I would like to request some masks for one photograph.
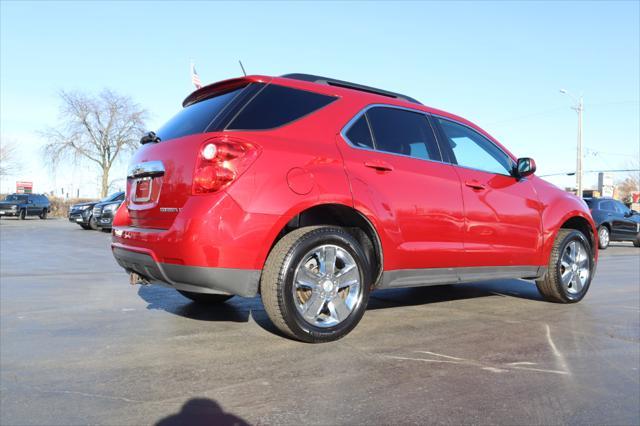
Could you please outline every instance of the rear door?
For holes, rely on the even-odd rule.
[[[441,162],[441,155],[429,120],[423,112],[387,106],[373,106],[357,115],[342,131],[338,145],[343,155],[356,207],[375,216],[383,227],[384,265],[385,270],[453,267],[458,265],[463,252],[462,233],[462,204],[459,181],[452,166]]]
[[[439,128],[442,149],[448,156],[460,178],[464,204],[465,224],[465,252],[464,263],[466,267],[481,266],[514,266],[535,265],[539,263],[542,239],[541,208],[532,184],[527,178],[517,179],[510,174],[513,164],[512,159],[495,144],[487,138],[468,126],[445,118],[433,117]]]

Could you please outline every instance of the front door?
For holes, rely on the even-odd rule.
[[[443,148],[449,150],[450,161],[456,165],[455,169],[460,178],[464,203],[465,223],[464,245],[465,249],[465,266],[495,266],[516,267],[539,264],[542,242],[541,209],[532,184],[527,178],[517,179],[510,174],[514,163],[509,156],[485,136],[465,125],[437,117],[434,121],[439,125]]]

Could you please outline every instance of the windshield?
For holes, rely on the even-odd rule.
[[[99,201],[101,202],[105,202],[114,201],[124,193],[122,192],[117,192],[112,194],[111,194],[104,198]]]
[[[13,195],[8,195],[5,200],[8,201],[26,201],[28,197],[29,196],[24,195],[20,195],[12,194]]]

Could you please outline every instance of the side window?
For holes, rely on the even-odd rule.
[[[359,119],[354,122],[347,132],[346,136],[352,144],[358,147],[365,148],[369,148],[373,149],[373,142],[368,124],[365,116],[363,114]]]
[[[246,105],[227,127],[228,130],[264,130],[282,126],[309,114],[323,107],[336,100],[334,97],[288,87],[271,84],[267,86],[252,100]]]
[[[629,211],[629,209],[623,204],[618,201],[617,201],[613,204],[615,204],[616,211],[621,214],[627,214]]]
[[[448,120],[438,118],[438,121],[451,148],[455,157],[455,161],[458,165],[492,173],[510,175],[514,164],[510,158],[489,140],[477,132],[467,127]]]
[[[614,203],[611,201],[601,201],[599,204],[600,209],[603,210],[612,212],[616,212],[615,211]]]
[[[434,135],[428,120],[424,114],[395,108],[381,107],[375,107],[368,110],[366,114],[370,124],[376,149],[381,151],[409,156],[422,159],[433,160],[440,160],[441,158]]]

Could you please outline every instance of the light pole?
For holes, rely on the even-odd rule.
[[[583,193],[582,176],[583,175],[582,170],[582,114],[584,109],[583,106],[583,97],[577,98],[572,95],[566,90],[560,88],[560,93],[565,94],[571,98],[575,103],[571,108],[577,112],[578,116],[578,125],[577,148],[576,173],[576,190],[578,197],[582,197]]]

